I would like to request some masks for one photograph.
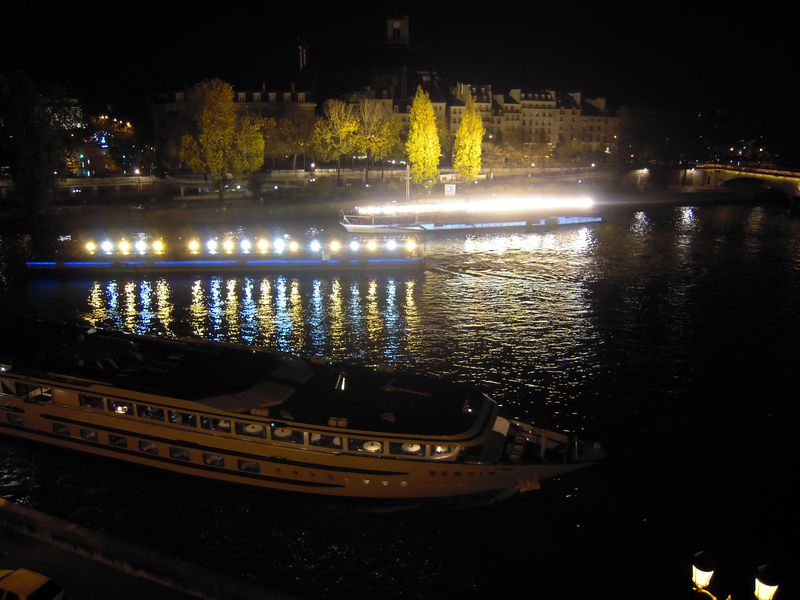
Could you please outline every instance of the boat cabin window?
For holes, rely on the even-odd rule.
[[[108,399],[108,410],[117,414],[126,415],[133,415],[133,404],[130,402]]]
[[[201,416],[201,428],[209,430],[227,433],[231,433],[231,422],[228,420],[205,416]]]
[[[61,435],[68,436],[72,434],[69,427],[60,423],[54,423],[52,427],[54,432],[55,433]]]
[[[327,448],[342,449],[342,438],[338,436],[329,435],[317,433],[311,433],[309,436],[309,445],[318,446]]]
[[[170,410],[168,411],[169,417],[169,421],[174,424],[189,427],[196,427],[197,416],[193,414]]]
[[[440,444],[434,444],[430,446],[430,452],[429,456],[434,459],[450,459],[456,457],[462,448],[459,446]]]
[[[109,444],[121,448],[127,448],[127,440],[124,436],[110,435],[108,436]]]
[[[238,435],[265,438],[266,436],[266,430],[263,425],[255,423],[239,422],[235,422],[235,430]]]
[[[29,385],[21,382],[15,382],[15,389],[16,393],[14,395],[21,397],[25,397],[32,388],[33,387]]]
[[[276,441],[302,444],[305,440],[305,436],[303,431],[295,430],[286,426],[286,424],[278,422],[271,422],[270,425],[272,439]]]
[[[143,452],[153,454],[158,454],[158,448],[156,442],[141,440],[143,441],[139,441],[139,449]]]
[[[80,428],[80,437],[85,440],[90,441],[98,441],[98,437],[97,432],[93,430],[86,429]]]
[[[260,472],[260,467],[259,463],[252,461],[242,460],[238,460],[238,469],[245,472],[258,473]]]
[[[203,453],[203,460],[204,464],[215,467],[224,467],[225,465],[224,457],[219,455]]]
[[[352,451],[369,453],[372,454],[376,454],[382,452],[383,448],[383,443],[375,440],[359,439],[350,438],[348,441],[348,450]]]
[[[22,426],[24,423],[23,418],[18,415],[10,413],[7,413],[6,417],[8,422],[13,425]]]
[[[52,399],[52,391],[50,387],[44,387],[34,384],[29,384],[16,382],[16,396],[22,398],[28,402],[33,402],[48,401]]]
[[[169,451],[170,453],[170,457],[175,459],[187,461],[190,460],[190,455],[188,450],[181,448],[174,447],[170,447]]]
[[[137,413],[140,418],[163,421],[165,412],[164,409],[148,405],[141,404],[137,404]]]
[[[98,396],[79,394],[79,405],[97,409],[104,409],[104,403],[102,398]]]
[[[1,379],[0,382],[0,393],[7,395],[15,396],[16,394],[15,386],[15,382],[12,380]]]
[[[395,454],[402,455],[425,456],[425,445],[417,442],[390,442],[390,453]]]

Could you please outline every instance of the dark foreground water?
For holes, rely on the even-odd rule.
[[[783,569],[782,599],[794,597],[799,529],[796,412],[800,347],[800,220],[786,216],[783,207],[705,206],[619,210],[601,224],[533,234],[465,236],[429,240],[430,269],[423,274],[290,275],[52,279],[20,279],[2,270],[5,298],[40,313],[138,332],[229,340],[370,363],[386,363],[481,386],[511,412],[602,440],[610,453],[606,465],[546,483],[544,490],[488,506],[391,506],[240,489],[166,475],[32,445],[0,440],[0,495],[134,542],[306,598],[400,598],[497,597],[510,591],[515,597],[610,598],[690,598],[689,564],[693,553],[704,548],[717,556],[716,592],[750,598],[755,567],[769,561]],[[5,234],[0,242],[5,252],[31,240]]]

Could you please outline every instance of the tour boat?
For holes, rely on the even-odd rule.
[[[0,432],[14,437],[160,469],[227,482],[295,492],[352,497],[410,499],[522,492],[539,488],[541,480],[594,464],[605,455],[601,447],[499,413],[498,404],[475,388],[418,375],[397,373],[391,368],[354,366],[251,347],[190,339],[169,339],[38,320],[15,320],[0,327]]]
[[[404,234],[449,233],[466,230],[471,231],[534,229],[576,224],[600,222],[603,218],[586,213],[594,208],[594,201],[588,196],[519,195],[515,196],[451,198],[442,200],[395,202],[355,207],[350,213],[341,213],[340,224],[350,234]]]

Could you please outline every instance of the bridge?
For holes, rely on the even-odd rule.
[[[725,187],[739,185],[755,184],[765,189],[771,189],[784,193],[794,208],[800,207],[800,171],[782,169],[766,166],[742,166],[713,163],[699,163],[693,168],[686,169],[681,172],[681,185],[685,187]]]

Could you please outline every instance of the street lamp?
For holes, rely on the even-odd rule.
[[[707,596],[713,600],[717,600],[716,596],[710,592],[708,588],[714,573],[713,564],[708,553],[701,551],[694,555],[692,563],[692,575],[693,589]],[[753,595],[758,600],[773,600],[778,590],[778,586],[773,570],[767,565],[761,565],[756,571],[755,583]],[[732,600],[732,596],[728,595],[725,600]]]
[[[140,174],[140,170],[141,169],[137,168],[134,171],[134,173],[137,177],[137,192],[141,192]]]

